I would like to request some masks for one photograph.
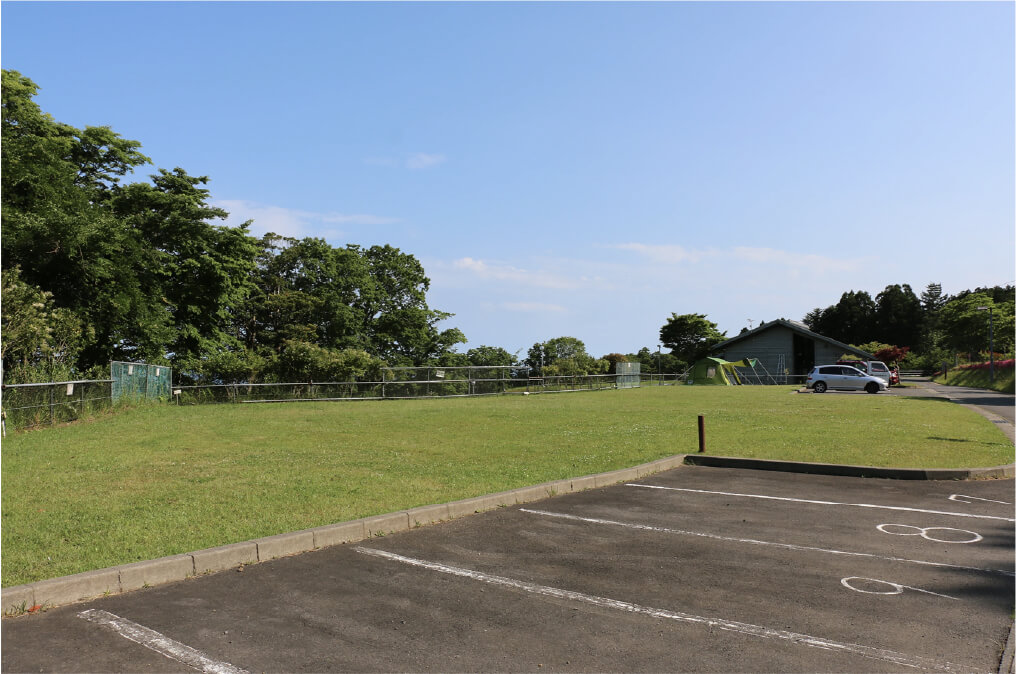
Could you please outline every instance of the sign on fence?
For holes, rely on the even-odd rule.
[[[169,398],[171,394],[171,385],[172,369],[168,367],[141,363],[133,363],[115,361],[111,363],[112,397],[114,401],[124,396],[135,398],[146,398],[150,399]]]

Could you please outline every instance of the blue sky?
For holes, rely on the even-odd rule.
[[[56,119],[76,126],[105,125],[140,143],[155,164],[142,169],[139,180],[163,166],[209,176],[213,202],[231,212],[231,225],[253,218],[252,232],[323,237],[335,246],[391,244],[419,258],[432,281],[429,305],[456,315],[441,327],[458,326],[470,340],[460,350],[486,344],[524,352],[532,343],[564,335],[581,338],[593,356],[657,346],[659,329],[671,313],[704,313],[731,336],[752,321],[802,318],[810,309],[834,304],[845,290],[881,291],[888,283],[908,283],[919,293],[930,282],[941,282],[946,292],[1014,282],[1016,22],[1013,2],[431,3],[202,3],[1,3],[1,63],[40,84],[39,104]]]

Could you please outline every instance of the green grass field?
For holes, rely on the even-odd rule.
[[[991,381],[990,372],[985,370],[970,370],[950,369],[946,375],[939,375],[933,378],[936,383],[950,385],[989,389],[1005,393],[1016,393],[1016,378],[1013,367],[996,369],[994,382]]]
[[[636,465],[666,456],[697,451],[697,414],[705,415],[709,454],[898,467],[994,466],[1013,462],[1013,447],[996,427],[971,411],[943,400],[856,394],[796,395],[787,387],[674,387],[565,394],[405,401],[144,407],[87,422],[9,436],[2,446],[2,583],[4,587],[423,505]]]

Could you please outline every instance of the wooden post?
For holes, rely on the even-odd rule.
[[[698,425],[699,453],[705,453],[705,437],[704,416],[699,414],[698,419]]]

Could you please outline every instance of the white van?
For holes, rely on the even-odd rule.
[[[837,361],[837,365],[845,365],[853,367],[861,371],[870,376],[875,377],[884,381],[887,388],[891,385],[891,373],[889,368],[881,361],[868,361],[843,360]]]

